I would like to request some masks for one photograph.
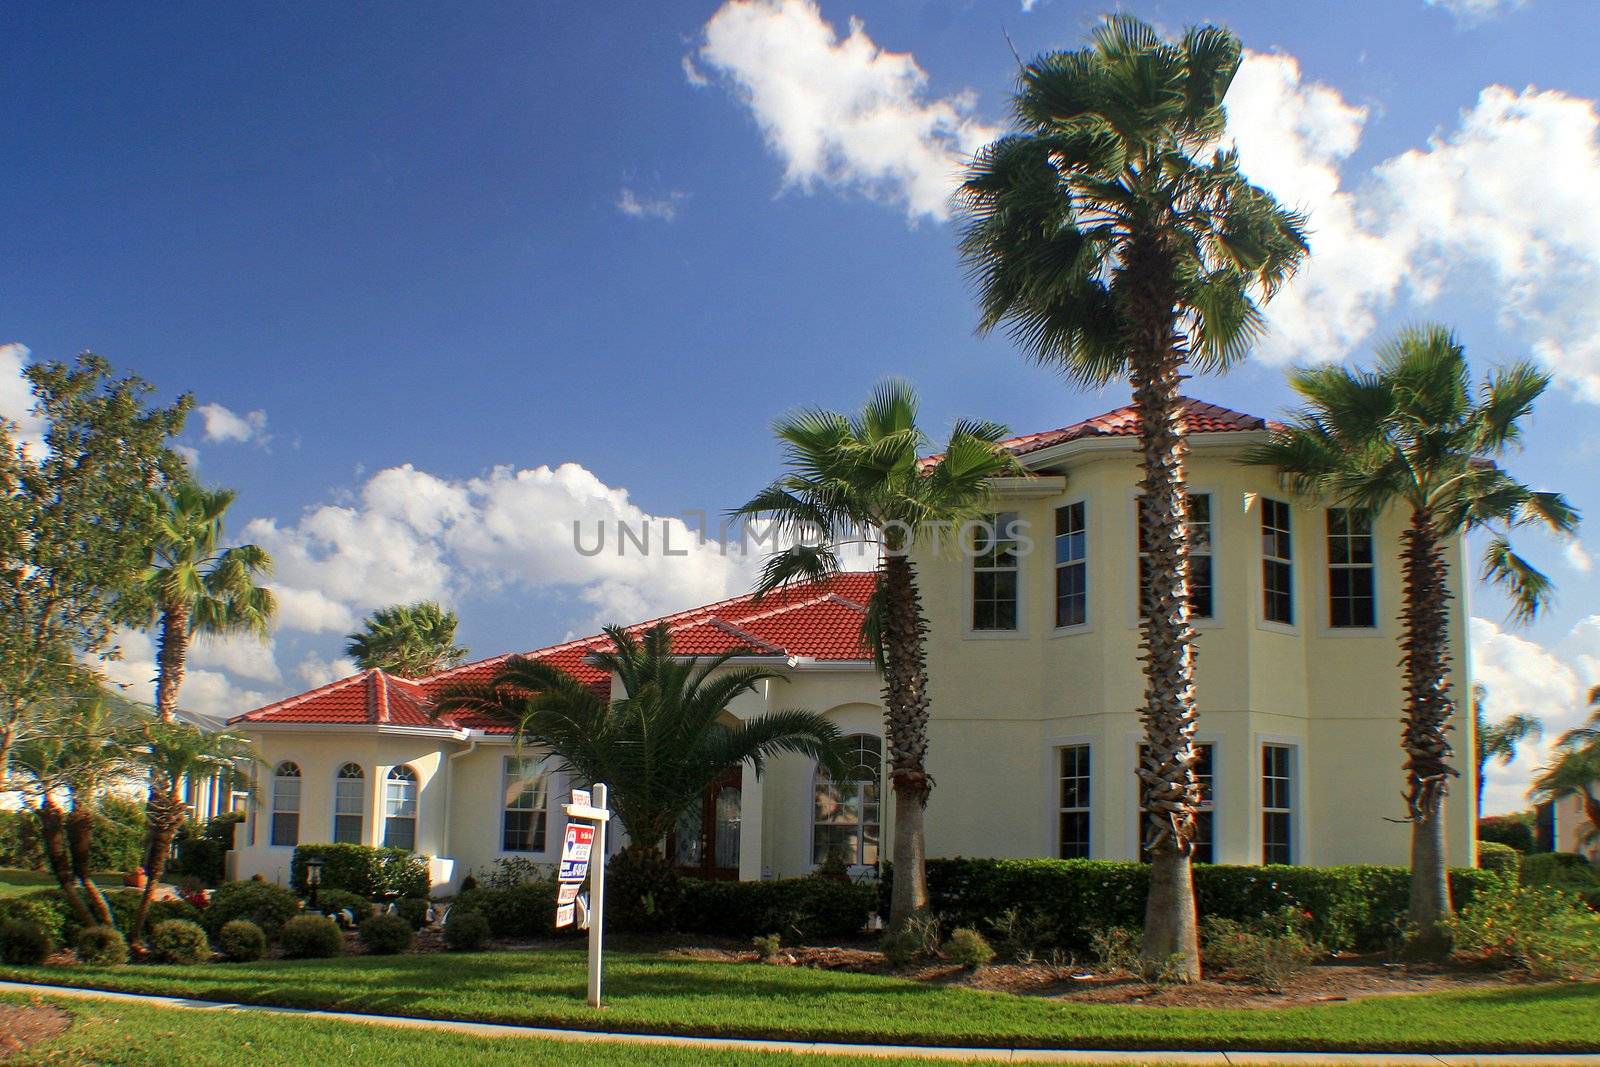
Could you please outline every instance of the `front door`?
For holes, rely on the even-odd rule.
[[[734,880],[738,878],[742,772],[735,769],[711,786],[703,795],[699,804],[685,812],[667,842],[668,854],[674,865],[687,875],[712,879]]]

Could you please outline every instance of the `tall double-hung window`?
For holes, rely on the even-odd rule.
[[[1286,624],[1294,624],[1294,611],[1292,587],[1293,575],[1290,508],[1286,502],[1263,497],[1261,504],[1263,599],[1263,616],[1266,620]]]
[[[972,629],[976,631],[1014,631],[1018,629],[1019,555],[1017,541],[1017,515],[1013,512],[1000,512],[972,525],[970,548],[973,560]]]
[[[1329,624],[1331,628],[1373,628],[1376,624],[1375,583],[1375,562],[1371,513],[1363,509],[1331,508],[1327,512],[1327,543],[1329,575]]]
[[[1081,501],[1055,509],[1055,563],[1056,587],[1055,626],[1062,627],[1083,625],[1088,622],[1087,597],[1087,556],[1086,505]]]
[[[302,774],[297,763],[286,761],[277,765],[274,771],[270,833],[271,846],[290,847],[298,845],[298,832],[302,792]]]
[[[407,766],[396,766],[389,771],[385,785],[385,801],[384,846],[414,851],[416,846],[416,830],[418,811],[418,775],[412,768]]]
[[[1294,835],[1295,747],[1283,744],[1264,744],[1261,749],[1262,797],[1262,862],[1269,864],[1288,864],[1294,862],[1295,848]]]
[[[345,763],[338,770],[335,781],[334,816],[333,839],[335,843],[348,844],[362,844],[366,801],[366,784],[363,768],[357,763]]]
[[[1189,549],[1189,606],[1191,618],[1209,619],[1214,617],[1215,607],[1212,558],[1213,547],[1211,495],[1207,494],[1190,494],[1186,503],[1186,526]],[[1139,563],[1138,612],[1143,615],[1144,594],[1148,580],[1148,544],[1143,524],[1139,519],[1137,502],[1135,516],[1139,549]]]
[[[518,756],[505,756],[503,766],[503,795],[502,852],[544,852],[546,848],[546,832],[548,804],[548,778],[544,772],[542,759]]]
[[[1195,774],[1199,790],[1199,801],[1197,805],[1195,838],[1193,844],[1192,858],[1195,863],[1215,863],[1216,842],[1215,837],[1214,746],[1208,743],[1194,745],[1196,753]],[[1139,828],[1139,852],[1141,862],[1149,862],[1151,857],[1146,848],[1144,838],[1142,783],[1138,787],[1141,793],[1141,807]],[[1141,759],[1148,748],[1141,744],[1139,751]]]

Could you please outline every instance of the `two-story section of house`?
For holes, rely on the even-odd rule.
[[[926,817],[929,855],[1139,858],[1137,763],[1143,683],[1138,660],[1137,424],[1129,408],[1006,443],[1030,473],[995,484],[994,521],[923,543],[915,556],[928,623],[932,703],[929,768],[936,782]],[[1271,470],[1242,464],[1242,451],[1267,435],[1264,419],[1188,401],[1192,612],[1198,634],[1197,687],[1204,808],[1198,859],[1214,863],[1406,863],[1409,838],[1401,795],[1398,542],[1403,516],[1366,514],[1289,494]],[[447,888],[467,872],[511,855],[549,863],[561,837],[560,800],[570,786],[556,761],[517,747],[493,724],[431,713],[431,702],[450,682],[487,675],[504,656],[425,679],[398,679],[373,670],[241,715],[233,723],[259,744],[262,770],[254,813],[232,862],[237,875],[284,879],[295,844],[336,840],[409,847],[433,857],[435,881]],[[783,675],[726,712],[735,720],[780,707],[807,707],[832,716],[848,739],[853,773],[841,782],[796,756],[773,761],[759,778],[748,767],[717,784],[665,845],[676,863],[703,876],[755,878],[801,874],[832,858],[866,871],[885,858],[894,812],[883,778],[881,681],[857,635],[874,576],[854,572],[763,598],[741,597],[666,617],[669,626],[682,655],[737,651],[736,663],[765,665]],[[1457,759],[1461,773],[1449,809],[1450,862],[1473,862],[1471,759]],[[535,651],[608,692],[615,682],[586,659],[606,639],[594,636]],[[1451,552],[1454,689],[1467,691],[1464,588],[1459,544]],[[1470,717],[1460,717],[1457,750],[1471,752]]]

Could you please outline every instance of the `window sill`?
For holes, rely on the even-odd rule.
[[[963,632],[963,638],[973,640],[1012,640],[1025,639],[1028,634],[1023,629],[1007,630],[978,630],[968,629]]]

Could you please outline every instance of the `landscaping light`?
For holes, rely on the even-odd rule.
[[[308,892],[308,904],[314,909],[317,904],[318,888],[321,883],[323,860],[313,857],[306,860],[305,869],[305,879]]]

